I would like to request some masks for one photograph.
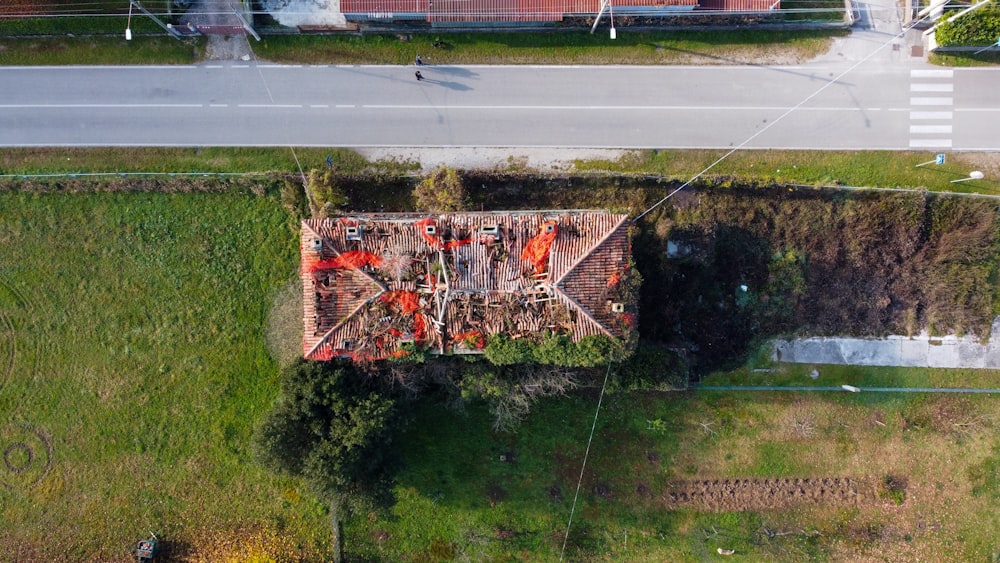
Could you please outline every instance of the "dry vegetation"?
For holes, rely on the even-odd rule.
[[[827,334],[869,336],[916,333],[925,328],[936,334],[953,333],[987,336],[998,303],[996,273],[1000,249],[996,203],[993,198],[908,191],[851,190],[773,187],[761,188],[691,186],[639,222],[634,247],[637,266],[645,281],[640,306],[640,328],[643,338],[686,348],[702,358],[702,369],[742,362],[748,342],[782,333]],[[498,174],[468,178],[469,184],[489,186],[476,192],[472,207],[519,206],[523,208],[568,207],[602,207],[638,213],[671,191],[675,185],[645,178],[528,178]],[[668,257],[668,246],[679,250]]]

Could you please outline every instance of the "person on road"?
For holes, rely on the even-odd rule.
[[[415,61],[415,65],[418,66],[423,66],[423,62],[421,57],[420,55],[416,55]]]
[[[417,81],[421,81],[424,79],[420,71],[416,71],[415,74]]]

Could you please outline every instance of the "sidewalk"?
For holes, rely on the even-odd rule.
[[[864,64],[891,66],[903,64],[925,64],[922,32],[914,28],[902,33],[903,8],[899,7],[894,0],[867,0],[856,4],[860,16],[847,37],[835,39],[829,51],[809,62],[827,64],[833,62],[857,62],[867,59]]]
[[[793,340],[775,340],[771,359],[778,362],[795,363],[909,367],[1000,369],[1000,316],[991,326],[991,339],[984,344],[975,336],[958,337],[953,335],[941,337],[929,337],[926,333],[912,337],[894,336],[878,339],[822,337]]]

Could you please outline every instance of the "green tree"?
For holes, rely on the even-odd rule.
[[[441,212],[460,211],[466,207],[466,198],[465,189],[461,178],[456,170],[442,166],[437,168],[419,183],[414,191],[414,198],[417,208],[424,211]]]
[[[368,377],[350,364],[300,361],[284,370],[282,380],[282,395],[273,410],[266,418],[255,436],[257,456],[260,462],[272,470],[302,477],[315,494],[329,503],[335,560],[343,561],[342,520],[351,513],[389,506],[393,503],[392,484],[399,465],[398,452],[391,442],[400,422],[396,403],[367,386]]]

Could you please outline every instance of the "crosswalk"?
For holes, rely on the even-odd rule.
[[[909,147],[914,148],[952,148],[952,128],[954,97],[953,70],[939,69],[913,69],[910,73],[910,134]]]

